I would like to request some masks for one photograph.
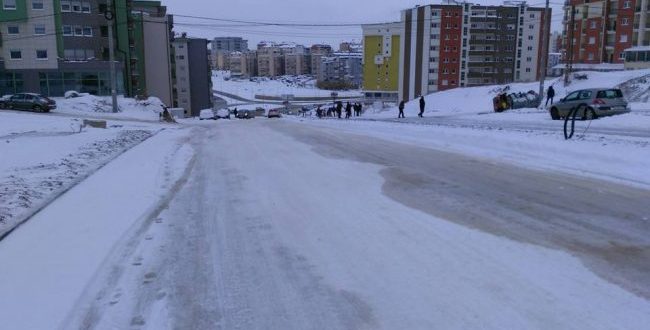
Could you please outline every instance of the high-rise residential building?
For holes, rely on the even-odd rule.
[[[232,52],[229,57],[229,62],[231,74],[232,77],[246,78],[258,75],[257,70],[257,56],[256,51],[249,51],[244,53],[240,52]]]
[[[284,51],[278,44],[265,42],[259,42],[257,49],[258,75],[264,77],[272,77],[284,75],[285,64],[284,63]]]
[[[445,4],[420,6],[402,11],[402,22],[404,26],[404,37],[401,41],[401,52],[399,82],[399,99],[408,100],[430,93],[458,87],[509,83],[515,81],[536,81],[544,68],[540,61],[542,48],[544,26],[549,26],[543,17],[551,17],[550,10],[544,16],[544,8],[529,7],[524,2],[515,5],[505,4],[501,6],[484,6],[450,1]]]
[[[187,116],[198,116],[202,109],[212,108],[213,102],[212,93],[211,70],[207,49],[208,43],[208,39],[190,38],[183,36],[179,38],[175,38],[172,44],[175,56],[175,83],[174,88],[175,96],[174,107],[179,107],[184,109]]]
[[[361,53],[335,53],[329,56],[324,56],[321,58],[320,71],[317,77],[318,83],[330,83],[334,82],[339,83],[345,83],[352,87],[357,88],[361,86],[363,78],[363,66],[362,64],[363,58]]]
[[[41,0],[15,0],[10,2],[4,1],[0,7],[0,27],[2,42],[0,46],[0,93],[35,92],[50,96],[62,96],[65,91],[73,90],[100,95],[110,95],[110,63],[108,59],[108,22],[104,14],[108,9],[105,0],[59,0],[55,1]],[[118,92],[131,96],[140,95],[158,96],[166,102],[170,102],[171,79],[170,75],[171,57],[168,44],[171,37],[172,18],[166,14],[166,8],[158,1],[114,0],[112,9],[115,25],[114,37],[115,41]]]
[[[324,56],[330,56],[333,52],[332,47],[328,45],[320,44],[315,44],[310,47],[311,59],[311,74],[315,76],[319,74],[320,70],[321,58]]]
[[[341,42],[339,46],[339,52],[363,52],[363,44],[358,42]]]
[[[248,51],[248,41],[240,37],[215,37],[211,42],[211,48],[214,53],[219,52],[244,52]]]
[[[287,45],[281,46],[284,55],[285,69],[285,75],[306,75],[311,73],[311,60],[310,49],[305,47],[301,45],[294,45],[291,44]]]
[[[370,102],[377,101],[397,101],[398,97],[400,57],[401,53],[400,47],[401,41],[404,31],[404,25],[400,22],[392,23],[363,25],[363,88],[366,100]]]
[[[625,58],[625,50],[634,46],[643,46],[650,45],[650,0],[591,1],[587,0],[569,0],[565,2],[564,11],[563,51],[567,60],[572,55],[572,63],[585,63],[589,64],[608,63],[623,63]]]

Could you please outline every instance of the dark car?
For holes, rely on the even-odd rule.
[[[242,119],[251,119],[255,118],[255,111],[251,110],[239,110],[237,113],[237,118]]]
[[[56,102],[49,98],[43,96],[39,94],[31,93],[19,93],[14,95],[4,100],[0,101],[0,106],[5,109],[30,110],[40,112],[48,112],[53,109],[56,109]]]
[[[277,109],[270,109],[268,112],[267,117],[270,118],[281,118],[281,114],[279,110]]]

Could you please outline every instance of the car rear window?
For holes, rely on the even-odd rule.
[[[622,98],[623,96],[621,91],[617,89],[613,89],[611,90],[607,90],[599,91],[597,95],[598,98],[607,98],[609,99]]]

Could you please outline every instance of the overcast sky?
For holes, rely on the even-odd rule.
[[[175,32],[188,32],[189,36],[202,37],[210,39],[217,36],[240,36],[249,40],[249,47],[254,48],[259,41],[294,42],[306,45],[317,43],[325,43],[336,46],[343,41],[361,40],[361,27],[265,27],[181,17],[181,15],[262,22],[283,23],[319,23],[323,24],[358,23],[370,23],[396,21],[400,20],[400,10],[420,4],[440,4],[440,0],[430,2],[413,0],[337,0],[333,1],[315,0],[243,0],[225,1],[203,0],[161,0],[168,8],[168,12],[176,16]],[[561,26],[561,2],[552,2],[553,12],[553,30],[559,30]],[[473,3],[482,4],[502,4],[501,0],[480,0]],[[544,6],[543,0],[533,0],[528,3],[537,6]]]

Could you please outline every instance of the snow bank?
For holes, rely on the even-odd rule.
[[[147,119],[158,119],[158,115],[162,110],[163,102],[159,99],[155,97],[150,97],[145,100],[138,100],[131,98],[127,98],[123,96],[118,96],[118,106],[121,112],[117,114],[112,114],[112,101],[110,96],[104,96],[100,97],[92,95],[81,95],[80,97],[66,98],[53,98],[57,103],[57,108],[55,112],[74,114],[78,114],[99,113],[105,115],[120,117],[128,116],[127,117]]]

